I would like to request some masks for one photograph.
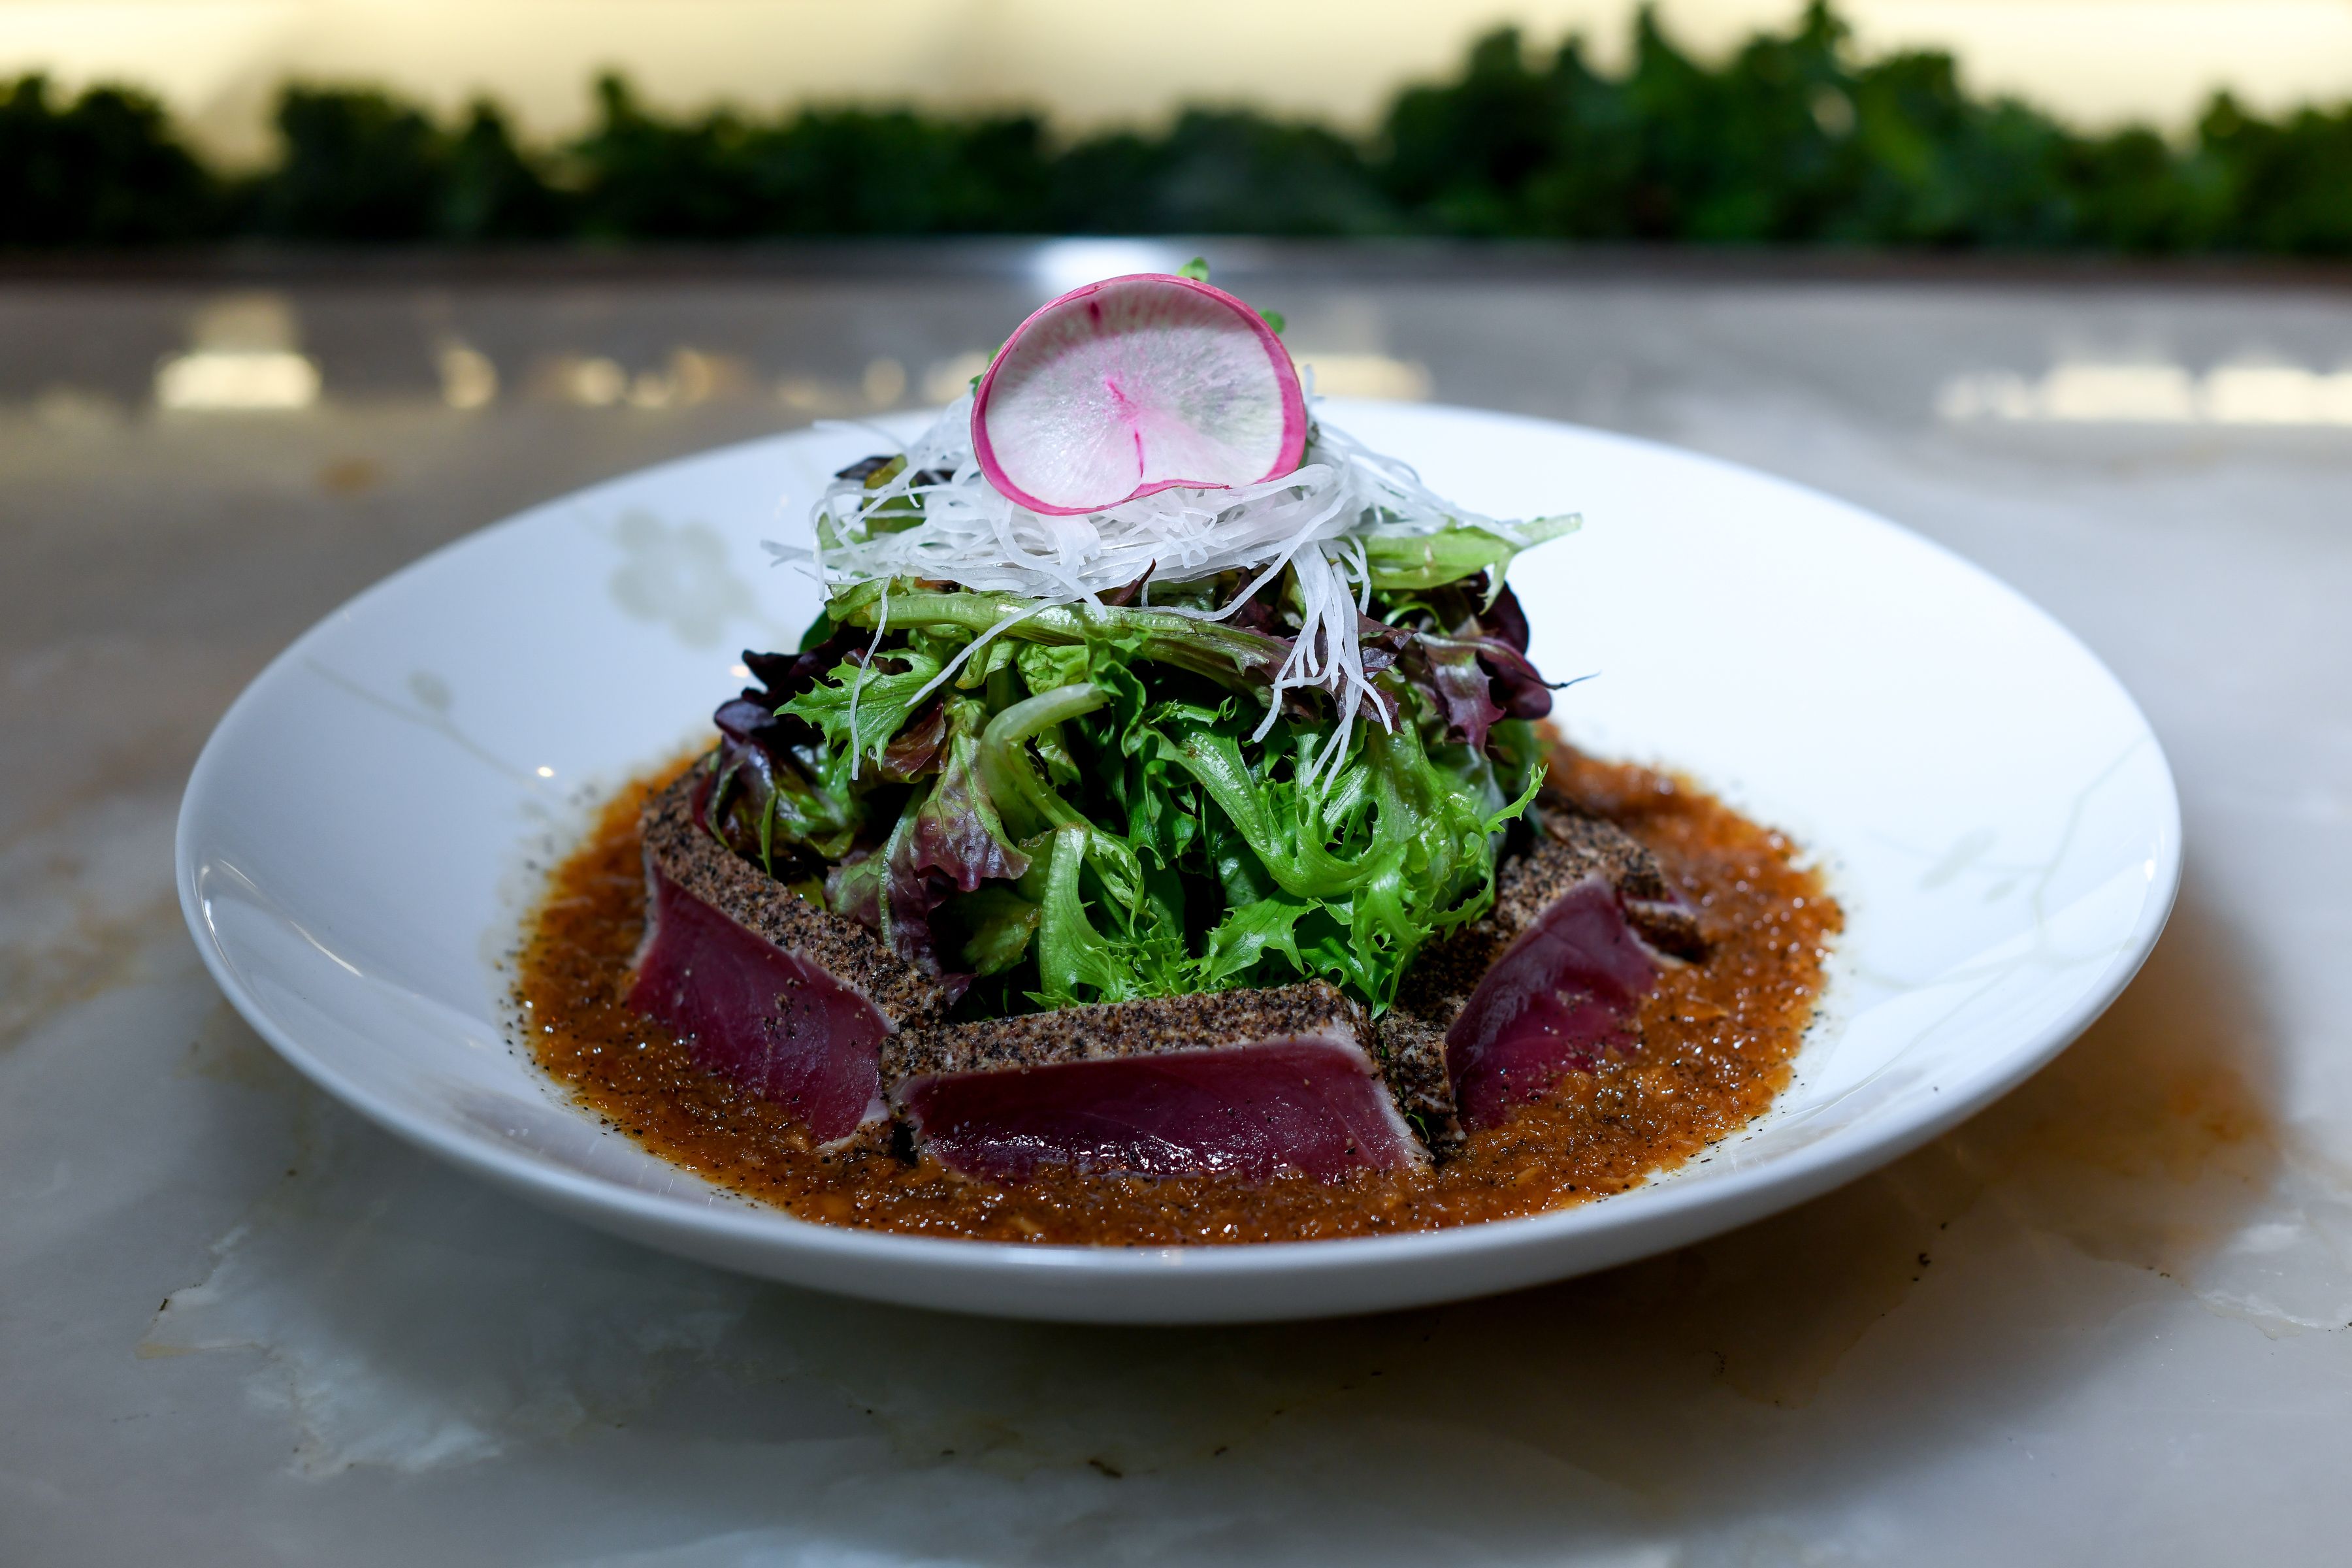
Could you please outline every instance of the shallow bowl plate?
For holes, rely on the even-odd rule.
[[[817,605],[810,584],[766,563],[761,539],[796,537],[826,474],[872,449],[871,435],[817,430],[722,450],[607,483],[472,535],[391,577],[326,618],[274,661],[226,715],[194,771],[178,827],[177,878],[187,921],[220,986],[258,1033],[327,1092],[397,1134],[548,1207],[660,1248],[783,1281],[894,1301],[997,1314],[1103,1321],[1216,1321],[1336,1314],[1426,1303],[1551,1280],[1682,1245],[1794,1204],[1897,1156],[1982,1107],[2053,1057],[2118,994],[2154,942],[2175,894],[2179,853],[2177,798],[2160,748],[2126,691],[2072,636],[2002,584],[1899,527],[1797,486],[1698,456],[1590,430],[1471,411],[1330,402],[1325,416],[1419,467],[1436,490],[1498,517],[1581,510],[1586,529],[1515,567],[1542,669],[1595,677],[1564,692],[1559,717],[1588,750],[1679,767],[1816,854],[1848,916],[1822,1015],[1776,1109],[1707,1160],[1583,1208],[1426,1235],[1250,1247],[1105,1251],[887,1236],[814,1225],[723,1194],[577,1110],[510,1041],[502,963],[546,859],[578,837],[597,797],[696,742],[742,647],[790,647]]]

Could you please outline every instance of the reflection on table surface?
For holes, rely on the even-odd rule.
[[[1182,261],[1160,247],[1092,242],[715,264],[200,269],[0,282],[0,1170],[15,1199],[0,1220],[0,1558],[16,1562],[478,1562],[1570,1560],[1673,1563],[2322,1560],[2351,1442],[2352,1208],[2352,978],[2332,956],[2352,934],[2352,299],[2320,285],[1740,267],[1592,266],[1231,247],[1217,280],[1287,316],[1292,348],[1327,392],[1456,402],[1578,420],[1687,445],[1793,478],[1892,515],[2001,574],[2081,633],[2147,708],[2182,784],[2190,869],[2173,927],[2121,1003],[2054,1067],[1952,1136],[1818,1204],[1689,1250],[1555,1289],[1396,1318],[1210,1332],[1094,1331],[952,1320],[835,1301],[678,1264],[521,1208],[387,1141],[299,1083],[230,1013],[196,963],[170,890],[172,817],[188,765],[219,711],[278,647],[350,593],[443,541],[574,486],[710,445],[951,396],[1027,308],[1083,277]]]

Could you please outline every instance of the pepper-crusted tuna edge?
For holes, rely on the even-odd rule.
[[[1497,874],[1495,903],[1487,913],[1422,952],[1405,973],[1396,1011],[1417,1015],[1444,1030],[1499,955],[1542,911],[1582,880],[1597,877],[1612,887],[1633,930],[1659,952],[1671,957],[1698,957],[1705,950],[1696,914],[1673,889],[1654,855],[1613,823],[1580,814],[1546,813],[1540,836],[1522,853],[1505,859]]]
[[[883,1042],[882,1072],[886,1095],[915,1079],[1213,1049],[1255,1040],[1338,1038],[1356,1045],[1377,1061],[1371,1024],[1360,1006],[1327,982],[1316,981],[1276,988],[1231,990],[1076,1006],[908,1031]]]
[[[1528,855],[1517,858],[1519,876],[1498,875],[1496,915],[1515,932],[1525,928],[1541,909],[1584,875],[1598,874],[1609,880],[1618,894],[1629,922],[1652,947],[1669,956],[1689,960],[1703,958],[1707,947],[1695,911],[1667,880],[1655,856],[1614,823],[1580,811],[1548,792],[1533,817],[1543,836]]]
[[[952,999],[945,988],[888,950],[876,932],[805,900],[741,858],[698,824],[694,804],[708,770],[699,763],[649,803],[643,821],[646,861],[686,892],[780,949],[795,953],[860,993],[877,1007],[893,1030],[919,1026],[943,1015]]]
[[[1458,1117],[1446,1055],[1444,1029],[1432,1026],[1425,1019],[1391,1011],[1376,1023],[1373,1054],[1393,1100],[1433,1155],[1442,1155],[1458,1146],[1465,1135]]]
[[[1281,987],[1231,990],[1081,1005],[914,1031],[887,1037],[880,1047],[884,1094],[902,1123],[908,1121],[926,1084],[1106,1062],[1247,1052],[1254,1046],[1312,1041],[1353,1047],[1375,1079],[1387,1121],[1412,1163],[1425,1167],[1432,1155],[1418,1124],[1385,1072],[1379,1032],[1363,1008],[1335,987],[1318,979]]]
[[[1497,870],[1496,902],[1486,914],[1422,952],[1406,973],[1397,1004],[1379,1023],[1381,1060],[1394,1095],[1436,1155],[1458,1147],[1465,1138],[1447,1064],[1445,1037],[1488,969],[1543,910],[1580,883],[1595,877],[1610,883],[1633,931],[1667,958],[1702,956],[1705,947],[1695,912],[1679,899],[1653,853],[1612,822],[1575,811],[1554,798],[1540,818],[1540,834],[1526,850],[1505,860]]]

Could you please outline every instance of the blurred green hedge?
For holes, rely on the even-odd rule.
[[[586,135],[555,149],[520,146],[494,106],[478,103],[456,125],[372,89],[289,86],[277,108],[280,161],[255,175],[224,176],[193,155],[152,100],[113,88],[60,101],[38,76],[0,87],[0,247],[133,246],[256,237],[303,243],[723,241],[782,237],[1076,233],[1513,237],[1559,239],[2341,255],[2352,251],[2352,105],[2264,121],[2221,95],[2185,139],[2139,129],[2085,135],[2017,100],[1969,98],[1948,55],[1924,51],[1855,60],[1841,21],[1817,3],[1788,35],[1759,35],[1717,67],[1682,52],[1644,9],[1624,75],[1595,71],[1574,39],[1545,56],[1508,30],[1481,39],[1453,80],[1403,89],[1369,140],[1245,111],[1186,111],[1165,132],[1059,140],[1034,116],[944,118],[902,110],[811,109],[766,121],[723,110],[687,119],[650,113],[616,77],[597,83],[599,119]]]

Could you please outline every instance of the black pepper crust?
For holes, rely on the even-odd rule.
[[[873,1002],[893,1030],[923,1026],[943,1015],[952,998],[929,977],[900,959],[866,928],[800,898],[786,886],[744,860],[697,823],[693,804],[709,769],[699,763],[648,804],[642,824],[648,884],[656,868],[687,892],[763,939],[819,966]]]
[[[916,1079],[1216,1048],[1265,1039],[1329,1038],[1353,1043],[1377,1059],[1371,1025],[1360,1006],[1327,983],[1318,981],[1276,988],[1236,990],[1065,1007],[1057,1010],[908,1031],[885,1039],[880,1049],[884,1092],[895,1100],[901,1087]]]
[[[1545,836],[1521,862],[1527,868],[1518,879],[1498,878],[1497,913],[1509,900],[1513,907],[1505,918],[1519,931],[1549,901],[1584,875],[1600,874],[1616,889],[1629,922],[1654,947],[1668,955],[1695,961],[1704,957],[1707,948],[1695,911],[1667,880],[1655,856],[1612,822],[1579,811],[1559,795],[1546,791],[1535,816]]]
[[[1459,1145],[1465,1134],[1458,1118],[1445,1052],[1444,1030],[1422,1018],[1392,1010],[1377,1024],[1374,1055],[1394,1102],[1433,1154],[1442,1154]]]

